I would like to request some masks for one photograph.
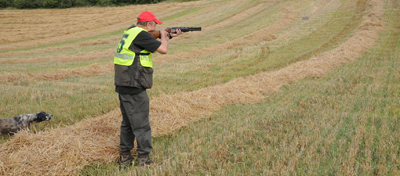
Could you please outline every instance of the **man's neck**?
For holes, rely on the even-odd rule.
[[[144,29],[147,30],[146,27],[147,26],[138,25],[136,26]]]

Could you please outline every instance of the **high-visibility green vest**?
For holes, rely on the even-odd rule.
[[[144,31],[148,32],[144,29],[139,27],[134,27],[124,31],[123,37],[121,39],[114,57],[114,64],[126,66],[131,66],[136,56],[136,53],[130,50],[129,49],[129,48],[133,41],[140,32]],[[152,68],[153,63],[152,62],[152,55],[150,51],[146,50],[142,50],[141,52],[140,50],[139,56],[140,62],[143,67],[148,67]]]

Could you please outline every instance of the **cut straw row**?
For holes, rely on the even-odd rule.
[[[154,136],[169,134],[192,122],[204,117],[226,105],[234,103],[255,103],[260,101],[271,92],[278,91],[281,86],[303,78],[312,77],[321,77],[330,69],[336,67],[360,57],[362,53],[366,52],[378,38],[379,33],[384,25],[380,17],[383,10],[383,0],[370,0],[371,9],[364,18],[356,33],[344,43],[332,50],[314,57],[309,60],[296,63],[277,71],[264,73],[233,80],[225,84],[210,87],[190,92],[162,96],[151,101],[150,117]],[[62,127],[35,134],[27,133],[18,133],[13,140],[4,144],[0,148],[0,175],[12,174],[17,175],[75,175],[86,165],[94,161],[112,162],[118,157],[119,127],[121,116],[118,108],[104,115],[93,119],[87,119],[75,125],[68,127]]]

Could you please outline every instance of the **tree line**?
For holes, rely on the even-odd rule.
[[[6,8],[8,7],[20,9],[25,9],[48,8],[69,8],[73,7],[94,6],[116,6],[132,4],[146,4],[157,3],[162,1],[164,0],[0,0],[0,8]]]

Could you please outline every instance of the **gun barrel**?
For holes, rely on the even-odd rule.
[[[176,33],[176,29],[181,29],[182,32],[197,31],[201,31],[201,27],[169,27],[165,29],[168,33]],[[156,30],[154,31],[149,31],[150,34],[155,38],[156,38],[156,39],[161,37],[161,35],[160,30]]]
[[[177,30],[175,29],[179,29],[183,32],[196,31],[201,31],[201,27],[169,27],[173,30],[171,31],[174,32]]]

